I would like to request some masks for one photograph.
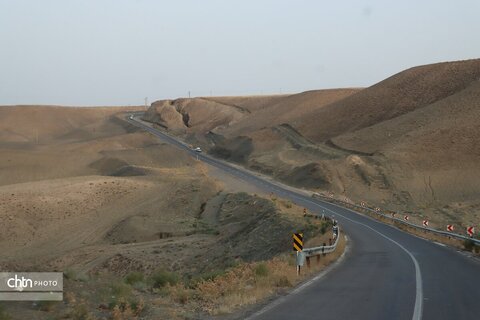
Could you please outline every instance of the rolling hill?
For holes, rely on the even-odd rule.
[[[391,209],[411,211],[439,222],[454,220],[466,224],[480,219],[478,211],[480,207],[480,182],[473,177],[480,177],[480,150],[476,147],[480,142],[480,59],[446,62],[414,67],[400,72],[367,88],[319,90],[290,95],[257,97],[215,97],[190,99],[195,108],[182,107],[190,102],[169,102],[175,109],[186,111],[190,126],[182,133],[171,131],[176,127],[154,119],[167,110],[160,101],[153,105],[146,119],[159,124],[193,144],[201,145],[215,155],[273,176],[294,185],[321,191],[329,191],[358,200],[365,200]]]

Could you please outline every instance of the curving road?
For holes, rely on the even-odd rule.
[[[254,173],[203,154],[196,153],[183,143],[156,129],[136,118],[126,120],[130,123],[191,154],[206,163],[229,173],[268,192],[273,192],[284,198],[288,198],[315,213],[334,215],[351,241],[350,249],[344,260],[319,279],[314,281],[272,303],[243,315],[241,318],[256,319],[356,319],[360,320],[391,319],[424,319],[441,320],[480,319],[480,261],[446,246],[421,239],[347,209],[309,197],[307,193],[283,185]]]

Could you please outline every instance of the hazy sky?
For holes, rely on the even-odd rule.
[[[126,105],[143,103],[145,96],[151,101],[164,98],[186,97],[191,90],[192,96],[258,94],[296,92],[323,88],[368,86],[408,67],[441,61],[480,58],[480,0],[367,1],[234,0],[169,0],[0,0],[0,104]]]

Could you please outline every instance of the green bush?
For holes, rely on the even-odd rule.
[[[178,276],[174,273],[162,270],[160,270],[151,275],[150,280],[151,284],[153,288],[161,288],[166,286],[167,284],[174,285],[179,282],[178,281]]]
[[[76,272],[72,269],[69,268],[64,271],[64,277],[67,279],[72,280],[76,280],[77,274],[76,276]]]
[[[143,273],[139,272],[132,272],[126,276],[124,280],[126,281],[124,282],[130,285],[133,285],[144,281],[144,277]]]
[[[110,294],[118,300],[118,299],[122,298],[129,299],[132,295],[132,287],[127,284],[122,282],[117,282],[119,283],[115,283],[110,286]]]
[[[268,275],[269,271],[267,265],[264,263],[260,263],[256,265],[254,269],[255,275],[259,277],[264,277]]]

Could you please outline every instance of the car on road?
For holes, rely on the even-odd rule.
[[[199,147],[195,147],[193,150],[196,152],[201,153],[202,151],[203,150]]]
[[[130,117],[129,117],[132,121],[133,119],[133,115],[130,115]]]

